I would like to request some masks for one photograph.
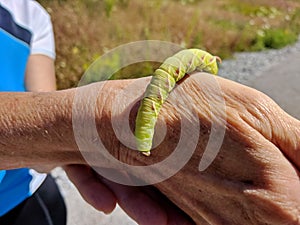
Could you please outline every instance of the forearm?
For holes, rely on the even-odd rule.
[[[48,164],[57,165],[76,162],[80,162],[80,155],[77,150],[72,133],[72,127],[70,121],[72,98],[73,89],[68,91],[63,91],[47,93],[0,93],[0,139],[1,169],[8,169],[35,166]]]
[[[28,60],[26,69],[25,80],[26,89],[27,91],[36,92],[41,92],[54,91],[56,88],[55,70],[54,63],[54,59],[48,57],[48,56],[40,54],[35,54],[30,56]]]
[[[100,138],[103,134],[106,135],[110,124],[111,109],[114,97],[121,89],[128,85],[128,81],[110,81],[105,84],[99,94],[99,83],[93,84],[87,86],[61,91],[38,93],[27,92],[25,93],[0,93],[0,158],[1,160],[0,169],[10,169],[24,167],[35,167],[43,165],[59,166],[69,164],[84,164],[85,162],[77,146],[73,131],[73,121],[84,124],[88,117],[95,115],[96,122]],[[97,95],[96,107],[94,112],[89,112],[88,115],[82,113],[83,109],[95,94]],[[119,144],[114,142],[112,145],[107,139],[105,143],[110,145],[109,151],[114,155],[118,154]],[[74,97],[77,92],[81,96],[80,101],[76,101],[76,105],[77,113],[72,117],[72,110],[74,110]],[[138,86],[143,90],[147,83],[147,79],[143,86]],[[107,137],[114,135],[111,129]],[[131,122],[135,122],[133,117]]]
[[[61,91],[45,93],[0,93],[0,148],[1,160],[0,169],[4,169],[36,166],[46,164],[51,164],[55,166],[76,163],[85,163],[77,146],[73,131],[72,119],[82,124],[91,116],[95,117],[99,137],[108,151],[113,155],[122,161],[134,163],[138,161],[147,164],[161,160],[173,150],[167,147],[177,135],[178,116],[175,109],[167,102],[164,105],[158,119],[158,128],[163,120],[171,129],[174,134],[169,134],[170,143],[168,141],[159,149],[150,157],[146,159],[136,151],[132,151],[120,143],[114,132],[111,123],[112,116],[121,126],[126,125],[128,119],[125,112],[112,113],[113,107],[119,107],[114,100],[115,96],[135,80],[123,80],[121,81],[106,81],[99,93],[99,83],[94,84],[83,87]],[[180,85],[193,102],[189,102],[193,107],[202,123],[200,124],[209,124],[211,116],[207,104],[206,96],[209,92],[204,90],[208,85],[198,87],[205,81],[197,82],[189,78]],[[240,108],[231,102],[241,102],[240,98],[236,99],[233,90],[238,91],[243,88],[244,92],[244,86],[238,85],[217,77],[221,85],[222,90],[226,93],[225,100],[228,107],[227,111],[236,110],[241,114],[244,108]],[[142,82],[129,87],[132,91],[133,99],[140,97],[149,82],[149,79],[140,79]],[[95,111],[90,111],[87,116],[80,112],[96,94],[97,94]],[[75,93],[79,90],[83,95],[78,103],[77,115],[73,114],[73,119],[72,114]],[[293,147],[296,156],[293,161],[297,164],[299,148],[299,138],[294,138],[293,146],[289,145],[288,147]],[[130,112],[130,123],[133,129],[137,107]],[[290,123],[286,123],[290,125],[290,134],[295,128]],[[178,90],[174,90],[175,95],[182,96]],[[231,116],[227,115],[227,123],[230,123]],[[197,92],[190,89],[190,87],[197,88]],[[83,140],[88,142],[94,140]],[[185,110],[184,106],[183,108],[178,110]],[[198,109],[200,104],[201,110]],[[231,101],[228,96],[231,96]],[[274,131],[273,134],[278,133]],[[284,149],[281,150],[286,153]]]

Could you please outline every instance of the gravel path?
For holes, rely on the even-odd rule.
[[[260,76],[264,74],[264,72],[271,68],[271,67],[281,63],[283,61],[290,55],[296,54],[300,52],[300,36],[296,44],[277,50],[267,50],[259,52],[255,52],[237,53],[234,55],[234,59],[226,60],[221,64],[219,74],[221,76],[238,82],[244,84],[249,84],[249,81],[253,80]],[[300,64],[300,58],[299,61]]]
[[[300,36],[296,44],[279,50],[270,50],[261,52],[245,53],[239,53],[235,54],[235,60],[226,60],[221,66],[219,75],[239,82],[263,92],[269,96],[289,114],[300,120]]]
[[[260,52],[246,53],[238,53],[234,55],[234,59],[230,60],[226,60],[222,63],[219,74],[223,77],[248,85],[255,87],[260,87],[263,92],[268,85],[269,89],[268,92],[270,96],[276,98],[278,92],[276,88],[281,85],[282,79],[282,74],[290,74],[290,71],[279,71],[280,64],[289,57],[293,56],[293,73],[290,75],[294,78],[294,89],[285,87],[283,91],[287,91],[291,90],[295,92],[286,92],[287,96],[295,96],[294,102],[295,100],[300,106],[298,97],[300,92],[299,88],[300,84],[300,65],[297,65],[297,61],[300,63],[300,40],[294,45],[278,50],[269,50]],[[125,215],[118,206],[111,215],[105,215],[93,209],[93,208],[83,201],[75,187],[67,178],[64,172],[61,168],[56,168],[52,173],[56,180],[66,200],[68,211],[68,225],[133,225],[137,224],[134,222]],[[292,106],[287,106],[287,111],[296,104],[289,99],[290,105]],[[280,92],[280,98],[286,100],[286,96],[281,93],[285,92]],[[300,110],[299,108],[298,111],[292,111],[297,114]],[[286,86],[291,84],[284,82]],[[263,86],[264,82],[267,85]],[[262,77],[264,80],[260,81]],[[271,82],[274,86],[270,85]],[[277,76],[275,76],[277,70]]]

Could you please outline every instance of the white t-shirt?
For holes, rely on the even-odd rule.
[[[30,54],[43,54],[48,56],[54,59],[55,57],[55,47],[53,31],[51,20],[49,15],[46,11],[40,4],[33,0],[0,0],[0,4],[9,11],[10,11],[16,23],[21,26],[30,31],[31,31],[32,35],[30,51]]]

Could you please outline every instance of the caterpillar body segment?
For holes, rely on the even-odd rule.
[[[155,71],[150,83],[147,87],[144,97],[139,108],[136,120],[135,135],[137,142],[137,147],[144,155],[149,156],[152,145],[152,141],[154,134],[154,130],[157,120],[159,112],[162,106],[169,94],[174,88],[177,82],[183,78],[187,73],[191,73],[195,71],[202,71],[214,74],[218,74],[218,67],[217,62],[222,60],[218,57],[212,55],[205,51],[197,49],[186,49],[177,53],[173,56],[166,59],[162,65]]]

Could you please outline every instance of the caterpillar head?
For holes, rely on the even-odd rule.
[[[222,61],[220,57],[216,56],[211,56],[213,57],[207,57],[207,63],[206,61],[207,66],[205,70],[207,72],[211,73],[215,75],[217,75],[218,71],[218,63],[216,62],[222,63]]]

